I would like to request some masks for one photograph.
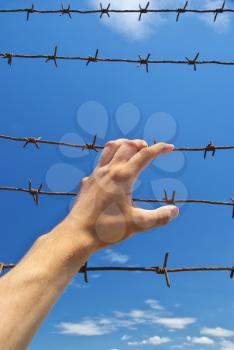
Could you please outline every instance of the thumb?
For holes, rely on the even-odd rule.
[[[148,229],[154,227],[166,225],[168,223],[173,219],[177,217],[179,213],[179,209],[174,205],[167,205],[154,210],[147,210],[139,208],[133,208],[133,219],[135,224],[142,230]]]

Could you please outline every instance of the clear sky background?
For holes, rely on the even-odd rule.
[[[234,120],[233,115],[234,67],[200,65],[195,73],[191,66],[165,65],[151,65],[147,74],[144,68],[133,64],[90,63],[87,68],[84,62],[58,62],[57,70],[51,62],[14,60],[10,67],[5,60],[0,60],[1,133],[16,136],[36,136],[54,140],[90,142],[93,134],[97,132],[99,145],[118,137],[143,138],[152,143],[154,139],[167,141],[178,146],[205,146],[211,138],[216,145],[233,145]],[[188,273],[170,275],[171,289],[166,288],[164,276],[144,273],[89,273],[89,284],[85,286],[82,276],[77,276],[64,293],[35,337],[29,349],[83,350],[174,349],[189,349],[234,350],[234,282],[226,272]],[[74,15],[71,21],[68,16],[34,14],[27,23],[24,14],[0,14],[0,51],[31,54],[52,53],[54,45],[58,45],[58,54],[92,56],[99,47],[101,57],[133,57],[150,53],[152,58],[182,59],[186,56],[193,58],[198,51],[201,59],[234,60],[233,15],[220,15],[214,25],[209,15],[182,14],[179,22],[175,23],[175,15],[145,15],[140,23],[132,15],[116,15],[100,20],[97,15],[82,16]],[[169,267],[234,265],[233,244],[233,222],[230,207],[191,204],[182,206],[180,217],[164,228],[148,231],[112,248],[95,254],[89,262],[90,266],[112,265],[129,266],[143,266],[162,265],[165,251],[170,251]],[[202,153],[177,153],[154,162],[142,175],[134,191],[134,196],[145,198],[162,197],[164,188],[177,191],[177,197],[228,201],[233,194],[233,151],[219,151],[213,158],[210,153],[204,161]],[[2,140],[0,144],[1,169],[0,185],[26,187],[30,177],[36,187],[42,182],[45,190],[79,190],[79,182],[84,174],[90,174],[97,160],[96,152],[83,152],[42,145],[39,151],[32,144],[23,149],[21,144]],[[19,261],[38,236],[48,231],[68,213],[71,202],[71,198],[40,197],[39,207],[34,204],[29,194],[0,192],[1,228],[0,260],[6,263]],[[1,1],[0,8],[30,7],[30,1]],[[221,6],[221,1],[191,1],[189,6],[200,8]],[[71,1],[71,7],[97,8],[100,1]],[[114,8],[138,7],[138,1],[111,1]],[[49,0],[45,2],[35,1],[36,8],[59,8],[60,2]],[[179,2],[151,0],[151,7],[177,7]],[[234,7],[233,2],[227,0],[226,7]]]

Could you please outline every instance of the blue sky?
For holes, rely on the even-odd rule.
[[[233,102],[234,72],[232,67],[214,66],[198,66],[197,73],[189,66],[160,65],[150,66],[148,75],[144,69],[133,64],[91,64],[87,67],[83,62],[59,62],[57,70],[51,62],[45,64],[41,61],[26,61],[14,59],[11,67],[4,61],[0,60],[1,90],[1,133],[16,136],[39,136],[53,140],[90,142],[94,133],[98,134],[98,144],[120,137],[143,138],[152,143],[154,138],[170,142],[178,146],[204,146],[211,138],[216,145],[233,145]],[[80,349],[107,350],[150,349],[189,349],[234,350],[234,304],[233,300],[234,284],[227,273],[192,273],[171,275],[171,289],[167,289],[163,276],[139,273],[103,273],[89,274],[89,285],[84,285],[82,276],[77,276],[64,293],[35,337],[29,349],[36,350],[51,348],[71,350]],[[100,21],[98,16],[74,16],[71,21],[68,16],[41,16],[34,14],[27,23],[24,14],[0,15],[1,52],[32,53],[52,53],[54,45],[58,45],[58,53],[66,55],[92,55],[98,47],[102,57],[134,57],[150,53],[152,58],[182,59],[186,56],[193,58],[198,51],[201,59],[214,59],[233,60],[233,17],[220,14],[215,25],[209,17],[184,14],[176,24],[174,15],[146,15],[140,24],[133,17],[116,15]],[[183,205],[179,218],[164,228],[148,231],[108,250],[100,252],[91,258],[89,265],[149,266],[162,264],[165,252],[170,250],[169,266],[233,265],[233,222],[230,207],[191,205]],[[164,188],[177,191],[177,197],[229,200],[233,193],[233,151],[219,151],[213,159],[210,153],[205,161],[201,153],[178,153],[155,162],[141,175],[133,196],[148,198],[161,197]],[[42,145],[39,151],[31,145],[24,149],[17,143],[0,141],[1,165],[0,184],[8,186],[26,186],[30,177],[36,187],[42,182],[46,190],[79,190],[79,182],[83,175],[91,172],[97,160],[97,153],[83,152]],[[41,233],[47,232],[68,213],[72,200],[68,198],[40,197],[39,207],[35,206],[30,196],[26,194],[1,192],[1,234],[0,259],[6,263],[18,261]],[[1,1],[0,8],[29,7],[32,2]],[[45,3],[34,1],[36,8],[57,8],[61,5],[56,1],[49,0]],[[71,7],[92,8],[100,3],[93,0],[86,3],[71,1]],[[190,7],[220,6],[221,2],[192,1]],[[152,0],[151,7],[161,6],[172,7],[172,2]],[[111,1],[114,8],[126,6],[122,1]],[[138,2],[128,0],[129,7],[138,6]],[[231,1],[226,6],[234,6]]]

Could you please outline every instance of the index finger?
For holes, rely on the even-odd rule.
[[[129,167],[129,171],[134,178],[136,176],[154,159],[158,157],[159,155],[164,154],[171,152],[174,148],[174,145],[165,143],[158,143],[151,146],[145,147],[138,152],[130,159],[128,163]]]

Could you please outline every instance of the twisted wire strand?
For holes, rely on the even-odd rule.
[[[117,272],[115,271],[128,272],[149,272],[165,276],[165,281],[168,288],[172,286],[169,277],[169,273],[193,272],[209,272],[226,271],[230,273],[230,278],[233,279],[234,273],[234,266],[230,266],[196,267],[189,267],[169,268],[167,267],[168,255],[170,253],[166,253],[164,260],[163,268],[159,266],[147,267],[128,267],[110,266],[88,267],[86,263],[77,273],[83,273],[85,283],[88,283],[88,272],[106,271]],[[13,268],[17,265],[15,264],[8,264],[0,263],[0,276],[2,271]]]
[[[43,139],[39,137],[18,137],[6,135],[0,135],[0,139],[4,139],[12,141],[16,141],[24,143],[24,147],[29,144],[35,144],[40,145],[38,144],[55,145],[68,147],[75,148],[84,149],[95,150],[95,149],[99,150],[104,149],[104,145],[98,145],[92,142],[93,143],[85,143],[81,144],[71,143],[60,141],[55,141]],[[175,147],[173,151],[203,151],[201,152],[212,150],[229,150],[234,149],[234,145],[229,145],[217,146],[215,145],[210,141],[208,145],[203,147]]]
[[[88,266],[86,267],[82,267],[79,272],[83,273],[85,271],[95,272],[98,271],[114,271],[145,272],[161,272],[162,268],[160,266],[144,267],[134,267],[112,266],[102,266],[94,267]],[[211,266],[213,267],[208,266],[204,267],[205,266],[201,267],[189,267],[169,268],[167,269],[169,273],[189,272],[204,271],[234,271],[234,266]],[[9,264],[0,263],[0,265],[2,264],[2,270],[14,268],[14,267],[18,265],[16,264],[11,263]]]
[[[234,205],[233,200],[229,201],[216,201],[201,199],[173,199],[173,200],[169,198],[163,199],[154,199],[136,198],[132,198],[133,201],[136,202],[158,203],[190,203],[200,203],[204,204],[217,205],[232,206]],[[80,193],[78,192],[74,192],[52,191],[47,191],[40,189],[29,188],[17,187],[4,186],[0,186],[0,191],[7,191],[22,192],[32,194],[37,192],[38,195],[59,196],[76,196]]]
[[[133,9],[114,9],[109,6],[105,8],[101,7],[101,5],[99,9],[89,9],[91,10],[83,9],[72,9],[69,5],[66,9],[63,5],[60,9],[36,9],[34,4],[31,8],[2,9],[0,9],[0,13],[25,13],[30,15],[34,13],[41,14],[56,14],[63,15],[67,14],[71,18],[72,13],[73,14],[87,15],[92,14],[99,14],[101,18],[105,14],[110,16],[111,13],[116,13],[120,14],[129,13],[135,13],[139,15],[150,13],[171,13],[180,14],[184,13],[205,14],[211,14],[234,13],[234,9],[230,8],[224,8],[224,7],[209,9],[190,9],[186,7],[181,8],[177,8],[165,9],[167,8],[157,9],[149,8],[149,4],[145,8]]]
[[[145,66],[146,72],[149,72],[149,65],[154,64],[165,64],[188,65],[192,65],[195,72],[197,69],[197,65],[217,65],[232,66],[234,65],[234,61],[216,60],[198,60],[199,53],[196,54],[195,58],[191,58],[185,57],[185,60],[165,59],[157,60],[149,59],[150,55],[149,53],[146,58],[141,57],[143,56],[138,55],[139,59],[127,58],[116,58],[106,57],[106,58],[98,56],[99,51],[97,48],[95,56],[73,56],[57,55],[57,45],[54,49],[53,54],[22,54],[6,52],[0,52],[0,58],[6,59],[10,66],[15,58],[27,60],[32,59],[36,60],[41,59],[45,60],[45,62],[53,61],[56,68],[58,65],[57,60],[74,61],[85,61],[87,66],[91,62],[96,63],[100,62],[111,63],[127,63],[138,64],[138,66]]]

